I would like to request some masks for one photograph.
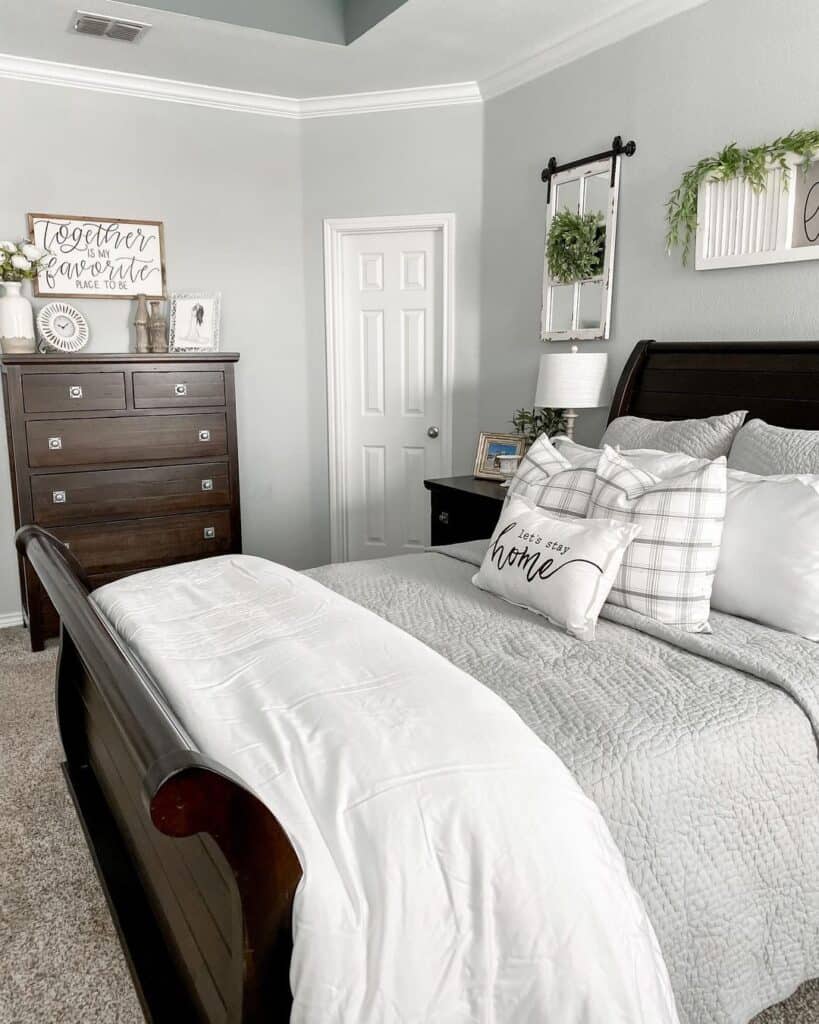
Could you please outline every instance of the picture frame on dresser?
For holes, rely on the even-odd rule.
[[[68,545],[94,587],[134,573],[167,564],[242,551],[235,396],[236,353],[80,354],[64,357],[35,355],[3,356],[1,364],[16,529],[29,524],[42,526]],[[59,634],[59,619],[35,573],[21,556],[19,566],[24,620],[29,629],[32,650],[41,650],[46,640]]]

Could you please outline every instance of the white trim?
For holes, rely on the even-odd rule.
[[[0,613],[0,629],[19,627],[23,625],[23,618],[22,613],[18,611],[19,612]]]
[[[472,82],[335,96],[299,99],[231,89],[161,78],[0,54],[0,78],[73,88],[118,95],[163,101],[259,115],[298,119],[482,102],[478,83]]]
[[[707,2],[709,0],[639,0],[608,16],[592,18],[585,26],[566,35],[546,48],[481,79],[480,84],[482,94],[485,100],[499,95],[630,36],[678,14]]]
[[[544,49],[476,81],[319,97],[293,98],[56,62],[0,53],[0,78],[10,79],[266,116],[300,119],[478,103],[508,91],[682,12],[700,5],[709,0],[635,0],[619,11],[602,18],[598,17]]]
[[[0,54],[0,77],[126,96],[159,100],[233,111],[291,118],[299,118],[299,100],[140,75]]]
[[[334,96],[307,98],[299,101],[301,118],[308,118],[409,109],[477,103],[482,101],[481,92],[477,82],[463,82],[454,84],[360,93]]]
[[[346,479],[343,471],[346,421],[342,355],[343,321],[341,278],[343,265],[342,244],[346,235],[425,230],[441,231],[442,235],[442,437],[441,442],[442,472],[445,477],[452,473],[452,454],[455,317],[455,235],[456,219],[454,214],[429,214],[337,219],[325,219],[324,224],[325,293],[330,511],[330,545],[332,562],[346,561],[348,556]]]

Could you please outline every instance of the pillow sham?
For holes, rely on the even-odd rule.
[[[647,471],[661,477],[672,476],[692,468],[704,465],[707,459],[698,459],[681,452],[670,452],[653,449],[631,449],[619,451],[629,460]],[[574,466],[583,465],[592,465],[596,468],[604,448],[593,448],[581,445],[565,436],[558,436],[552,439],[553,447]]]
[[[589,511],[590,518],[612,519],[640,524],[641,532],[624,556],[621,568],[609,595],[610,603],[628,608],[666,624],[691,632],[711,632],[708,623],[712,587],[719,556],[726,505],[726,459],[722,457],[664,480],[635,465],[623,455],[606,446],[600,459]]]
[[[711,603],[713,608],[819,641],[819,476],[763,476],[728,470],[728,496],[721,552],[714,582]]]
[[[744,425],[737,434],[728,457],[728,468],[764,476],[795,474],[819,474],[819,431],[789,429],[770,425],[762,420],[756,419]]]
[[[525,497],[551,515],[563,519],[587,517],[589,505],[596,478],[596,470],[603,449],[588,448],[563,437],[551,439],[542,433],[527,452],[509,486],[507,494]],[[646,450],[636,450],[625,453],[635,464],[660,477],[671,476],[703,463],[683,454]]]
[[[509,484],[507,502],[513,497],[524,497],[544,511],[560,519],[585,518],[589,500],[593,486],[597,459],[592,460],[585,465],[572,466],[571,462],[555,449],[546,434],[541,434],[530,447]]]
[[[729,453],[734,438],[744,421],[748,411],[743,410],[708,418],[673,421],[652,420],[631,416],[619,417],[611,422],[604,433],[601,444],[621,449],[650,448],[671,452],[680,452],[695,458],[715,459]]]
[[[625,550],[641,528],[637,525],[602,520],[560,520],[548,515],[525,499],[512,495],[504,508],[479,571],[473,577],[473,584],[511,603],[541,615],[584,642],[594,639],[597,618],[619,569]]]

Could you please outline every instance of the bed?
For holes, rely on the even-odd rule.
[[[819,972],[819,768],[815,733],[819,723],[819,659],[815,645],[729,616],[714,615],[714,636],[681,635],[614,608],[601,623],[599,641],[583,648],[523,611],[499,604],[469,584],[481,545],[311,571],[311,577],[399,625],[497,692],[560,755],[603,813],[653,920],[670,972],[683,1021],[741,1024]],[[66,758],[64,769],[147,1016],[153,1020],[248,1021],[286,1019],[290,1004],[291,909],[302,868],[288,839],[274,817],[235,775],[199,751],[132,650],[95,607],[81,569],[65,548],[38,528],[25,528],[17,538],[62,617],[56,705]],[[714,415],[740,408],[782,426],[812,428],[819,426],[819,344],[641,343],[634,350],[619,383],[610,414],[673,418]]]

